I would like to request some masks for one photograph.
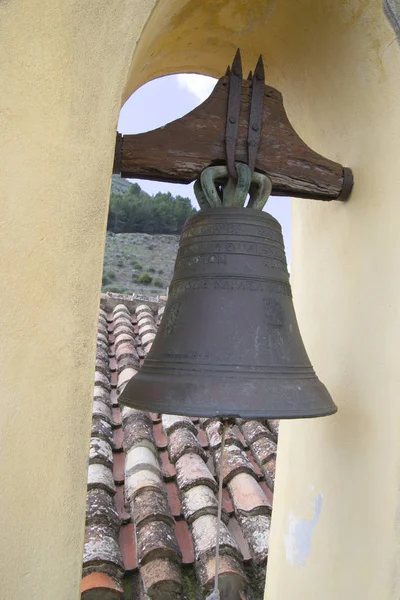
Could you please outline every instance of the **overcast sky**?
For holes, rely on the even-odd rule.
[[[157,128],[182,116],[195,108],[209,96],[217,80],[202,75],[186,74],[184,75],[174,75],[154,80],[137,90],[125,104],[121,111],[118,126],[118,131],[123,134],[140,133]],[[288,198],[277,197],[269,199],[266,208],[281,224],[283,231],[288,262],[291,262],[291,217],[290,202]],[[193,191],[193,185],[174,184],[141,180],[130,180],[135,181],[147,192],[153,195],[159,191],[170,191],[174,195],[189,196],[196,209],[198,206]]]

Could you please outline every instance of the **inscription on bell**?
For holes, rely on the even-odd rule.
[[[280,229],[276,229],[266,224],[261,227],[256,225],[243,223],[232,223],[221,222],[217,223],[214,223],[198,225],[194,224],[184,229],[181,235],[181,241],[194,237],[209,236],[224,236],[228,235],[239,236],[237,235],[257,238],[261,238],[265,241],[269,241],[282,243],[282,235]]]
[[[216,290],[258,292],[268,292],[285,295],[291,297],[291,290],[289,285],[283,282],[280,282],[269,279],[262,280],[249,278],[247,279],[231,277],[210,277],[206,278],[191,278],[180,280],[174,280],[171,284],[169,294],[173,297],[187,291]]]
[[[226,265],[226,255],[217,254],[208,254],[204,255],[200,255],[188,256],[182,258],[178,258],[175,264],[175,269],[177,270],[189,268],[204,265],[210,265],[215,264],[222,265]]]
[[[211,242],[189,243],[180,247],[179,250],[179,256],[190,256],[198,254],[216,254],[220,253],[224,254],[242,254],[274,258],[283,262],[286,263],[284,251],[276,246],[254,242],[239,241],[235,242],[217,241],[219,242]]]
[[[234,235],[241,234],[243,229],[243,225],[234,223],[215,223],[200,225],[196,225],[189,227],[183,231],[181,236],[182,240],[187,239],[185,238],[195,237],[203,235]]]

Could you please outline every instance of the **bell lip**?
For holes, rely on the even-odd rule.
[[[265,419],[291,420],[298,419],[311,419],[333,415],[338,412],[338,408],[335,404],[332,408],[322,411],[316,409],[314,413],[303,414],[283,413],[282,411],[276,412],[271,411],[267,415],[265,411],[256,412],[254,411],[226,412],[215,412],[211,414],[209,411],[203,411],[189,407],[185,407],[185,411],[175,410],[172,412],[166,412],[161,405],[157,405],[153,404],[150,406],[138,402],[132,403],[128,400],[119,399],[120,403],[130,408],[163,414],[172,414],[182,416],[205,418],[231,418],[254,419],[254,420]]]
[[[119,403],[132,408],[165,414],[172,414],[204,418],[233,418],[256,419],[301,419],[323,417],[335,414],[338,410],[325,386],[315,377],[313,388],[318,388],[318,395],[310,390],[309,395],[315,397],[315,405],[318,401],[320,406],[310,406],[296,409],[294,401],[294,406],[285,410],[275,407],[264,407],[260,409],[243,407],[239,411],[237,406],[230,410],[228,406],[221,410],[215,409],[211,411],[200,404],[188,405],[184,401],[191,393],[199,396],[204,395],[204,382],[198,383],[192,381],[190,386],[185,380],[168,382],[166,377],[157,381],[156,377],[143,376],[140,372],[130,380],[118,398]],[[168,410],[169,399],[165,395],[165,390],[169,387],[174,396],[174,401],[176,405],[173,410]],[[252,391],[256,397],[262,393],[263,397],[268,397],[268,383],[264,381],[262,387],[257,386],[259,392]],[[260,380],[256,379],[253,383],[257,384]],[[244,402],[247,394],[243,393]],[[292,391],[296,386],[290,385]],[[219,403],[216,397],[215,402]],[[182,404],[182,409],[178,408]]]

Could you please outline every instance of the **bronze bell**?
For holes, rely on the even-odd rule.
[[[188,220],[182,233],[173,277],[163,318],[151,349],[140,371],[126,386],[120,398],[121,402],[133,407],[158,412],[204,417],[209,416],[255,418],[306,418],[334,414],[337,409],[325,387],[316,376],[303,345],[294,310],[280,224],[270,214],[246,207],[225,206],[201,211]]]

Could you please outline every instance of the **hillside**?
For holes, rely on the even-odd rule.
[[[133,293],[149,296],[164,295],[172,277],[179,241],[179,232],[188,216],[195,212],[188,198],[161,193],[151,196],[142,190],[137,183],[132,183],[114,174],[112,179],[110,205],[104,262],[102,292]]]
[[[121,178],[119,175],[112,175],[111,194],[120,194],[120,195],[124,194],[129,191],[129,190],[132,186],[132,183],[126,179]]]
[[[149,296],[164,295],[171,280],[178,247],[179,235],[153,235],[138,233],[124,233],[115,234],[107,231],[103,273],[102,292],[108,291],[131,294],[135,293]],[[146,280],[145,273],[152,282],[146,283],[138,281],[141,277]]]

